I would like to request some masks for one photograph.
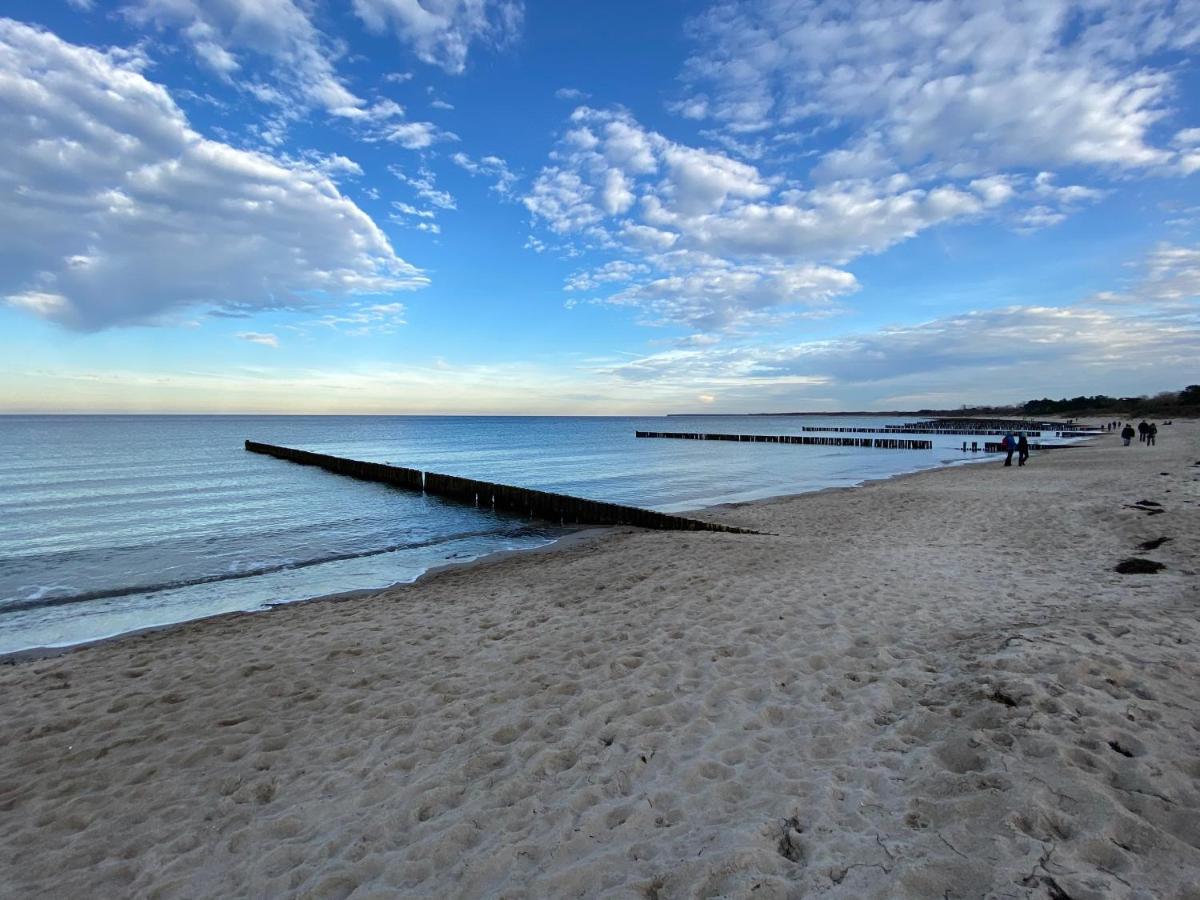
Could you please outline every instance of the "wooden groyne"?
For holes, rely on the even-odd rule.
[[[939,428],[909,425],[886,425],[878,427],[830,427],[802,426],[801,430],[805,432],[850,433],[906,433],[980,436],[1003,435],[1010,432],[1006,430],[986,430]],[[1025,431],[1026,435],[1040,437],[1041,431]]]
[[[1019,431],[1021,429],[959,429],[937,428],[911,428],[904,426],[888,426],[887,431],[894,433],[913,433],[947,435],[986,436],[1000,436]],[[1027,437],[1041,437],[1043,432],[1034,430],[1022,430]]]
[[[956,429],[979,432],[989,432],[1003,434],[1013,431],[1024,431],[1028,433],[1035,431],[1085,430],[1098,431],[1097,427],[1058,421],[1060,422],[1023,419],[954,417],[940,417],[885,427],[891,430],[907,430],[924,432]]]
[[[984,442],[982,451],[990,453],[1002,453],[1007,452],[1000,442]],[[1045,447],[1041,444],[1036,442],[1031,442],[1028,447],[1033,450],[1051,449]],[[976,448],[973,442],[971,449],[974,452]],[[962,450],[966,450],[965,442]]]
[[[801,426],[801,432],[820,433],[870,433],[874,434],[883,432],[887,428],[893,427],[891,426],[867,427],[842,427],[820,426]]]
[[[885,449],[922,450],[932,449],[932,440],[923,440],[888,438],[854,438],[816,437],[805,435],[716,434],[636,431],[634,435],[638,438],[652,438],[793,444],[815,446],[834,446]]]
[[[687,518],[634,507],[414,469],[337,457],[246,440],[246,450],[364,480],[378,482],[488,508],[562,524],[623,525],[652,529],[706,531],[746,534],[758,534],[752,530]]]

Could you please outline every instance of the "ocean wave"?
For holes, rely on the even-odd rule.
[[[547,535],[547,529],[527,526],[512,529],[470,531],[443,535],[423,541],[394,544],[369,550],[328,554],[303,560],[291,560],[260,564],[250,564],[245,568],[184,579],[147,584],[127,585],[72,593],[54,594],[61,586],[38,586],[28,596],[0,599],[0,614],[25,611],[141,594],[151,594],[198,585],[250,578],[283,571],[307,568],[333,562],[372,557],[399,551],[425,548],[452,543],[459,540],[488,537],[506,539]]]

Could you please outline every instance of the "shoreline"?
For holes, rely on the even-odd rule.
[[[1200,876],[1200,766],[1194,761],[1200,694],[1200,424],[1179,422],[1151,449],[1102,438],[1070,455],[1036,454],[1028,467],[951,466],[840,488],[713,508],[725,520],[770,531],[763,535],[604,529],[559,545],[449,566],[411,583],[351,600],[314,601],[185,624],[0,669],[0,840],[0,880],[21,895],[528,897],[764,897],[913,898],[985,895],[1195,899]],[[1166,565],[1157,575],[1118,575],[1117,561],[1141,555]]]
[[[144,627],[70,644],[32,647],[0,654],[0,666],[13,666],[32,661],[43,660],[132,638],[228,619],[268,614],[311,603],[338,603],[366,599],[389,591],[418,583],[427,577],[442,571],[475,566],[491,560],[509,556],[548,552],[564,542],[569,542],[591,532],[603,532],[610,529],[581,526],[538,547],[523,549],[504,549],[492,551],[467,561],[442,563],[428,568],[409,581],[394,582],[386,586],[352,589],[293,600],[268,602],[257,608],[222,612],[196,618]]]
[[[255,609],[233,610],[180,621],[148,626],[69,644],[32,647],[0,653],[0,666],[19,665],[26,662],[47,659],[125,639],[227,618],[265,614],[304,604],[327,602],[334,603],[364,599],[416,584],[445,571],[480,566],[512,556],[554,552],[589,534],[591,539],[601,540],[609,534],[635,530],[621,526],[592,526],[580,525],[542,546],[526,549],[504,549],[492,551],[467,561],[442,563],[428,568],[409,581],[401,581],[382,586],[351,589],[292,600],[270,601]],[[851,491],[881,483],[934,473],[958,467],[995,461],[999,456],[980,454],[926,468],[875,478],[867,478],[854,484],[829,486],[796,493],[781,494],[686,509],[681,512],[703,519],[721,511],[841,491]],[[1087,446],[1083,443],[1069,446]]]

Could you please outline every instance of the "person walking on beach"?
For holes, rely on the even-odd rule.
[[[1131,425],[1126,424],[1121,432],[1121,436],[1123,439],[1123,446],[1129,446],[1132,439],[1136,433]]]
[[[1139,438],[1139,442],[1146,442],[1149,428],[1148,423],[1144,420],[1142,420],[1137,427],[1137,430]]]
[[[1146,436],[1146,441],[1148,445],[1153,446],[1156,444],[1157,428],[1157,424],[1151,423],[1148,426]]]
[[[1009,431],[1004,437],[1001,442],[1001,447],[1007,454],[1004,464],[1004,466],[1011,466],[1013,453],[1017,448],[1017,441],[1013,434]]]
[[[1030,454],[1029,442],[1025,433],[1021,432],[1017,440],[1018,466],[1023,467],[1028,459]]]

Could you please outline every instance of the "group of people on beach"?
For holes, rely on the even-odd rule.
[[[1030,448],[1027,436],[1024,432],[1019,432],[1015,435],[1009,431],[1001,441],[1001,447],[1007,454],[1004,465],[1011,466],[1014,452],[1018,454],[1018,466],[1024,466],[1029,457]]]
[[[1156,440],[1158,429],[1156,424],[1142,420],[1135,429],[1131,424],[1127,422],[1121,432],[1124,446],[1129,446],[1133,437],[1137,435],[1140,442],[1152,446],[1156,445]]]

